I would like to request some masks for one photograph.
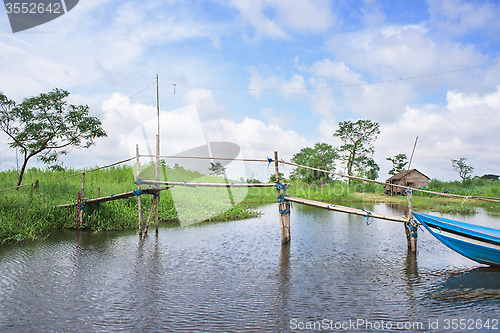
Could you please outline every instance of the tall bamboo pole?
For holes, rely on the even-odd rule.
[[[158,73],[156,77],[157,85],[157,126],[158,126],[157,130],[156,145],[156,160],[155,177],[157,181],[159,181],[159,177],[160,147],[160,117],[159,86]],[[154,197],[153,201],[155,205],[155,229],[157,235],[158,233],[158,214],[159,198],[159,193],[158,191]]]
[[[287,227],[287,211],[284,204],[282,199],[281,190],[278,186],[279,182],[280,182],[279,175],[278,159],[278,155],[277,151],[274,152],[275,168],[277,194],[279,213],[279,218],[282,244],[288,244],[290,241],[289,231]],[[289,208],[289,202],[288,204],[288,210]],[[289,221],[288,224],[289,226]]]
[[[157,154],[156,158],[156,162],[155,175],[156,181],[159,181],[159,166],[160,146],[160,142],[159,131],[156,137],[156,154]],[[159,197],[160,193],[158,191],[154,196],[153,202],[155,205],[155,231],[157,235],[158,233],[158,213]],[[159,117],[158,119],[158,132],[159,130]],[[159,184],[154,187],[159,188]],[[158,110],[158,116],[159,114],[159,108]]]
[[[410,170],[411,163],[413,158],[414,153],[418,139],[418,136],[416,136],[416,137],[412,151],[410,159],[408,165],[408,169],[406,170]]]
[[[84,196],[85,178],[85,172],[83,172],[82,175],[82,180],[81,197],[81,202],[85,201],[84,200]],[[83,211],[82,206],[79,211],[80,216],[79,217],[79,224],[83,224]]]
[[[141,197],[140,192],[139,192],[137,196],[138,206],[138,217],[139,223],[138,221],[139,227],[139,235],[142,235],[142,214]],[[136,158],[137,176],[137,180],[140,181],[140,166],[139,151],[139,147],[137,143],[136,146]],[[140,183],[138,181],[138,191],[140,191]]]
[[[407,239],[408,248],[413,252],[417,252],[417,226],[415,222],[414,221],[412,211],[413,211],[412,202],[412,188],[408,188],[406,192],[407,193],[408,207],[408,221],[405,225],[405,231]]]

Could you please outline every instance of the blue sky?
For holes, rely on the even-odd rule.
[[[489,173],[500,174],[500,116],[500,70],[499,57],[500,7],[497,2],[451,0],[429,1],[310,1],[306,0],[160,1],[98,1],[82,1],[71,11],[59,18],[33,29],[13,34],[5,11],[0,10],[0,91],[17,101],[58,87],[70,91],[70,102],[90,105],[92,115],[99,116],[109,137],[97,141],[97,145],[87,150],[75,149],[62,159],[65,165],[76,167],[102,165],[132,156],[127,137],[143,122],[155,117],[156,90],[154,85],[130,100],[103,114],[107,110],[151,84],[159,74],[161,111],[167,113],[192,105],[196,106],[205,141],[231,141],[241,146],[243,158],[265,158],[277,149],[283,159],[289,159],[302,148],[323,141],[339,147],[341,143],[332,136],[340,120],[370,119],[380,123],[381,133],[375,144],[375,160],[381,167],[380,178],[385,179],[392,164],[385,159],[400,153],[410,155],[415,137],[420,136],[412,165],[431,178],[450,180],[460,178],[451,166],[451,159],[466,157],[475,170],[474,175]],[[190,127],[182,117],[175,118],[178,123],[168,125],[185,129],[186,141],[177,136],[174,146],[162,133],[162,153],[175,153],[192,147]],[[0,134],[0,169],[14,168],[16,164],[15,152],[8,148],[6,136]],[[267,177],[270,171],[247,167],[247,176]],[[33,159],[29,166],[42,166]],[[424,75],[417,79],[401,80]]]

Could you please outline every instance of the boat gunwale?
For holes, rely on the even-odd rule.
[[[443,228],[439,225],[433,225],[433,227],[441,229],[454,234],[477,240],[483,241],[500,246],[500,230],[493,228],[477,225],[467,223],[439,217],[435,217],[431,215],[420,213],[413,212],[414,215],[420,223],[427,224],[427,222],[422,222],[417,216],[422,216],[427,218],[440,224],[444,224],[458,229],[460,230],[456,230],[445,228],[447,227]],[[484,229],[494,231],[499,233],[499,237],[494,235],[486,233],[483,231],[475,230],[463,225],[470,226],[476,226],[481,229],[484,230]],[[456,222],[456,224],[440,220],[443,219]],[[474,234],[467,233],[461,230],[469,231]],[[487,236],[482,238],[481,235]]]

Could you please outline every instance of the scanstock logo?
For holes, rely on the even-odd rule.
[[[63,15],[73,9],[78,4],[79,0],[40,0],[36,1],[30,0],[24,2],[20,1],[4,0],[5,6],[13,33],[23,31],[45,23]]]

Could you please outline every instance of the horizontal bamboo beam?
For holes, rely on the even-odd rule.
[[[324,203],[307,199],[300,198],[288,196],[284,196],[285,200],[297,203],[315,207],[320,208],[352,214],[358,215],[366,217],[368,212],[363,210],[342,206]],[[409,220],[402,217],[389,216],[377,213],[370,212],[370,217],[386,220],[405,223]]]
[[[107,196],[98,198],[90,199],[85,200],[84,204],[98,204],[104,202],[115,200],[128,198],[136,195],[133,190],[129,192],[127,192],[118,194],[114,194]],[[167,187],[163,188],[160,188],[142,189],[142,194],[152,194],[158,191],[169,189],[171,187]],[[72,207],[76,205],[78,203],[73,203],[60,205],[57,207]]]
[[[260,183],[214,183],[192,182],[171,182],[167,181],[145,180],[140,180],[140,185],[158,185],[158,184],[170,186],[177,186],[200,187],[229,187],[234,188],[257,187],[274,187],[277,186],[273,183],[264,183],[266,184]],[[283,185],[286,186],[290,184]]]
[[[148,157],[150,158],[155,157],[171,159],[192,159],[213,160],[228,160],[233,161],[254,162],[263,162],[268,163],[272,162],[272,160],[266,159],[250,159],[240,158],[218,157],[196,156],[188,156],[160,155],[161,156],[153,155],[142,155],[141,153],[140,157]]]

